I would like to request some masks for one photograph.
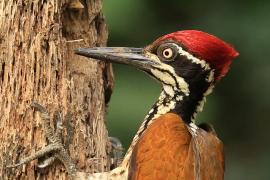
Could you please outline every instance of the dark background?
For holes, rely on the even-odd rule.
[[[202,1],[188,0],[190,1],[178,0],[104,0],[104,12],[110,33],[108,46],[122,46],[143,47],[150,43],[159,36],[179,30],[190,29],[198,29],[213,34],[230,43],[239,51],[240,55],[233,63],[228,75],[218,84],[213,93],[208,98],[203,112],[197,118],[196,122],[209,122],[213,124],[219,136],[225,144],[226,160],[226,170],[225,179],[230,180],[270,180],[270,141],[269,130],[270,120],[269,116],[270,108],[270,37],[270,1],[256,0],[237,1],[233,0],[221,1],[206,0]],[[160,85],[145,74],[131,67],[118,65],[113,65],[116,78],[114,92],[110,104],[107,120],[110,136],[119,137],[127,149],[142,120],[160,93]]]

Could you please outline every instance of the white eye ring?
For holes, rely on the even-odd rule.
[[[162,54],[164,58],[169,59],[173,56],[173,50],[171,48],[167,48],[163,50]]]

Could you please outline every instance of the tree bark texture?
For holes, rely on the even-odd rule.
[[[30,108],[30,104],[35,101],[47,107],[53,118],[54,111],[59,110],[63,118],[64,127],[63,132],[64,141],[70,154],[80,171],[91,172],[108,170],[109,165],[107,148],[108,138],[106,127],[104,123],[105,107],[110,95],[112,82],[111,66],[102,62],[90,61],[74,54],[74,49],[80,47],[105,46],[107,39],[107,29],[101,12],[102,0],[86,0],[82,1],[74,0],[1,0],[0,5],[0,143],[0,179],[66,179],[67,175],[61,163],[55,163],[51,166],[44,169],[38,169],[36,160],[30,163],[14,169],[7,169],[6,165],[12,164],[42,148],[46,145],[46,141],[40,116]],[[83,6],[76,6],[79,2]],[[52,117],[51,124],[55,122]]]

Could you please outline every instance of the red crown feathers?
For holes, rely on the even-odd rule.
[[[179,31],[169,34],[163,36],[156,41],[161,41],[169,39],[178,42],[184,46],[188,52],[201,59],[206,61],[210,66],[210,67],[215,69],[215,79],[216,81],[220,80],[223,76],[225,76],[229,69],[231,63],[233,59],[237,57],[239,54],[232,46],[218,38],[214,36],[204,32],[196,30],[186,30],[182,31]]]

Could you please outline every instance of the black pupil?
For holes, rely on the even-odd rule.
[[[165,56],[169,56],[169,54],[170,54],[168,50],[165,50]]]

